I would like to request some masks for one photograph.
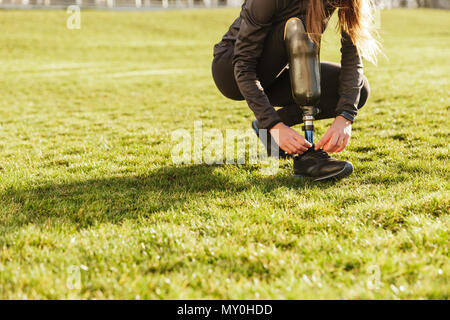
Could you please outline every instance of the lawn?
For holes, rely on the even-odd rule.
[[[353,161],[355,174],[339,182],[314,183],[292,177],[292,162],[282,161],[277,175],[263,175],[258,164],[247,163],[240,165],[172,164],[171,151],[176,143],[170,138],[174,129],[194,130],[194,120],[202,120],[204,129],[248,129],[253,116],[245,102],[228,101],[215,88],[210,73],[213,43],[217,42],[239,12],[233,9],[156,12],[82,12],[81,30],[66,29],[66,11],[0,11],[0,281],[0,298],[43,299],[123,299],[212,298],[285,299],[311,298],[378,299],[450,299],[449,229],[450,194],[449,190],[450,84],[450,11],[396,10],[382,12],[380,33],[386,57],[381,57],[378,67],[366,63],[366,74],[371,84],[371,98],[354,123],[351,144],[338,158]],[[339,61],[338,37],[332,23],[322,46],[322,60]],[[331,121],[317,121],[318,133],[322,135]]]

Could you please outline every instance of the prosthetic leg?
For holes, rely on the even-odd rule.
[[[290,18],[285,25],[285,42],[289,60],[289,69],[292,88],[292,93],[294,100],[302,109],[304,126],[305,137],[312,145],[314,142],[314,125],[313,127],[314,116],[319,112],[315,106],[319,103],[321,91],[320,88],[320,69],[319,48],[308,36],[306,32],[302,21],[298,18]]]
[[[314,127],[313,123],[315,115],[320,111],[316,108],[320,100],[320,69],[319,48],[309,37],[305,30],[303,23],[300,19],[295,17],[290,19],[286,22],[284,38],[289,61],[289,69],[293,99],[298,104],[302,111],[303,115],[303,129],[305,133],[305,139],[314,145]],[[294,157],[294,174],[299,177],[311,177],[315,181],[344,178],[353,172],[353,167],[350,162],[340,161],[330,157],[324,150],[316,150],[312,147],[302,155]]]

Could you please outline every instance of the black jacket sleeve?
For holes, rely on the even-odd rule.
[[[341,51],[342,55],[341,60],[341,66],[339,90],[339,94],[340,98],[337,105],[336,112],[336,116],[341,115],[349,120],[353,121],[358,111],[358,105],[360,97],[360,93],[363,86],[363,67],[362,60],[358,53],[356,46],[355,46],[347,33],[342,32],[341,43]]]
[[[233,59],[234,73],[239,88],[243,96],[246,100],[250,108],[254,113],[260,128],[270,129],[281,120],[265,93],[257,76],[257,63],[262,53],[263,49],[264,41],[270,29],[272,17],[276,10],[277,1],[273,0],[247,0],[242,7],[240,29],[236,40]]]

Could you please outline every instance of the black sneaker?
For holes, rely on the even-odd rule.
[[[266,149],[268,156],[272,156],[275,157],[277,148],[278,150],[278,158],[280,159],[284,159],[291,158],[292,156],[280,148],[273,138],[271,134],[267,130],[267,139],[265,139],[259,135],[259,130],[260,130],[258,126],[257,120],[252,121],[252,127],[256,134],[260,139]]]
[[[332,179],[340,179],[349,176],[353,171],[353,166],[350,162],[344,161],[340,161],[329,156],[323,149],[314,150],[314,144],[313,147],[309,148],[304,154],[294,157],[294,174],[298,177],[307,177],[311,178],[315,181],[322,181]]]

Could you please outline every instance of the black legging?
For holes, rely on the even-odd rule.
[[[272,105],[283,108],[276,110],[284,124],[291,126],[302,123],[302,114],[300,108],[295,103],[292,96],[290,79],[288,70],[286,69],[280,74],[281,70],[287,65],[288,61],[284,41],[284,24],[280,23],[272,27],[266,39],[263,52],[257,67],[257,74],[262,86]],[[338,91],[339,85],[340,64],[328,62],[322,62],[320,67],[321,77],[321,96],[319,106],[320,112],[315,119],[335,118],[336,114],[336,107],[339,99],[339,95]],[[225,97],[235,100],[244,100],[235,79],[232,63],[232,58],[234,47],[231,43],[224,50],[215,56],[212,65],[212,74],[217,87]],[[361,91],[358,109],[362,108],[366,102],[369,94],[369,84],[367,78],[364,76],[364,84]]]

